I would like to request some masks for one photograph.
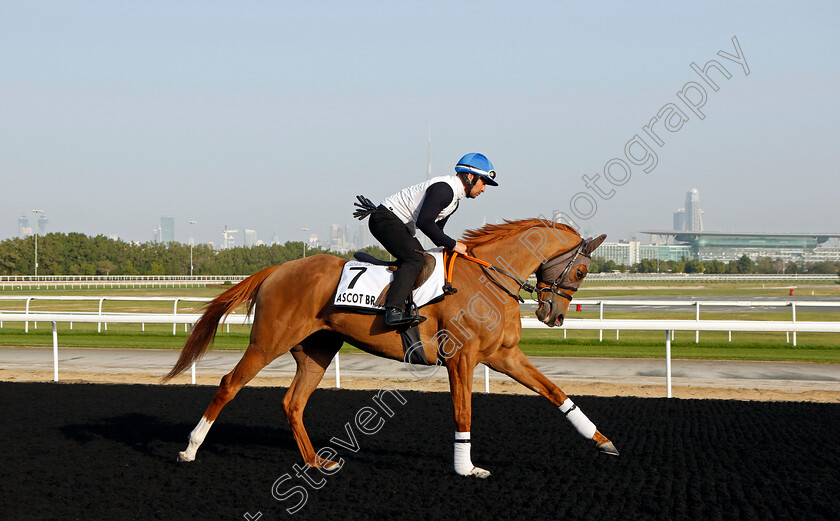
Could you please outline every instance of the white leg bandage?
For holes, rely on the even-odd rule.
[[[587,439],[592,439],[596,431],[596,427],[582,411],[573,403],[571,399],[567,398],[559,408],[580,434]]]
[[[474,466],[471,460],[471,451],[470,432],[455,432],[454,455],[454,465],[456,473],[463,476],[470,474],[473,470]]]
[[[186,461],[193,461],[195,457],[197,450],[204,440],[213,423],[212,421],[207,421],[203,416],[190,435],[188,447],[185,451],[180,453],[181,460]]]

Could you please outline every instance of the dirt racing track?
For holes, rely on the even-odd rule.
[[[193,464],[176,463],[176,457],[215,391],[210,387],[25,383],[0,383],[2,462],[0,469],[0,519],[169,520],[390,519],[757,519],[837,519],[840,512],[840,404],[663,399],[574,397],[576,402],[621,451],[619,458],[599,454],[571,428],[556,408],[538,396],[473,395],[473,462],[494,472],[488,480],[461,478],[453,474],[451,404],[446,393],[401,392],[404,405],[390,393],[381,395],[394,414],[390,417],[373,399],[376,391],[316,390],[304,416],[315,448],[331,447],[344,462],[339,472],[326,476],[311,468],[298,478],[294,466],[302,463],[281,407],[283,388],[247,388],[228,406],[213,427]],[[367,406],[379,414],[363,426],[376,433],[364,434],[355,422],[355,415]]]

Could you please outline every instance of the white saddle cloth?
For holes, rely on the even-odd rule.
[[[376,305],[376,301],[384,289],[393,279],[393,272],[389,270],[387,266],[381,266],[355,260],[350,260],[344,266],[337,289],[334,304],[340,307],[350,307],[370,311],[382,311],[385,307]],[[438,248],[425,251],[434,257],[435,265],[432,275],[418,288],[412,291],[412,298],[415,304],[419,308],[442,296],[444,281],[443,249]]]

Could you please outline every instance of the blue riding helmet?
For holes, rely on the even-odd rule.
[[[463,156],[456,165],[455,170],[458,173],[471,173],[480,177],[487,185],[498,186],[498,183],[495,181],[496,173],[492,164],[483,154],[477,153],[470,153]]]

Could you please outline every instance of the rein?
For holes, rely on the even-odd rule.
[[[565,256],[574,250],[574,254],[568,262],[561,274],[557,276],[550,286],[538,288],[504,269],[496,267],[490,263],[471,255],[464,255],[452,252],[448,263],[447,280],[451,279],[451,272],[455,258],[459,255],[465,259],[479,265],[486,276],[497,286],[514,299],[520,302],[524,302],[519,293],[515,294],[497,280],[488,270],[494,271],[515,281],[519,286],[519,290],[526,290],[532,295],[537,292],[537,302],[542,302],[541,293],[549,291],[570,301],[572,300],[572,295],[563,290],[577,290],[579,287],[564,285],[562,283],[569,273],[574,262],[581,253],[586,241],[582,239],[578,245],[544,262],[537,271],[546,271],[556,267],[556,263],[551,262]]]

